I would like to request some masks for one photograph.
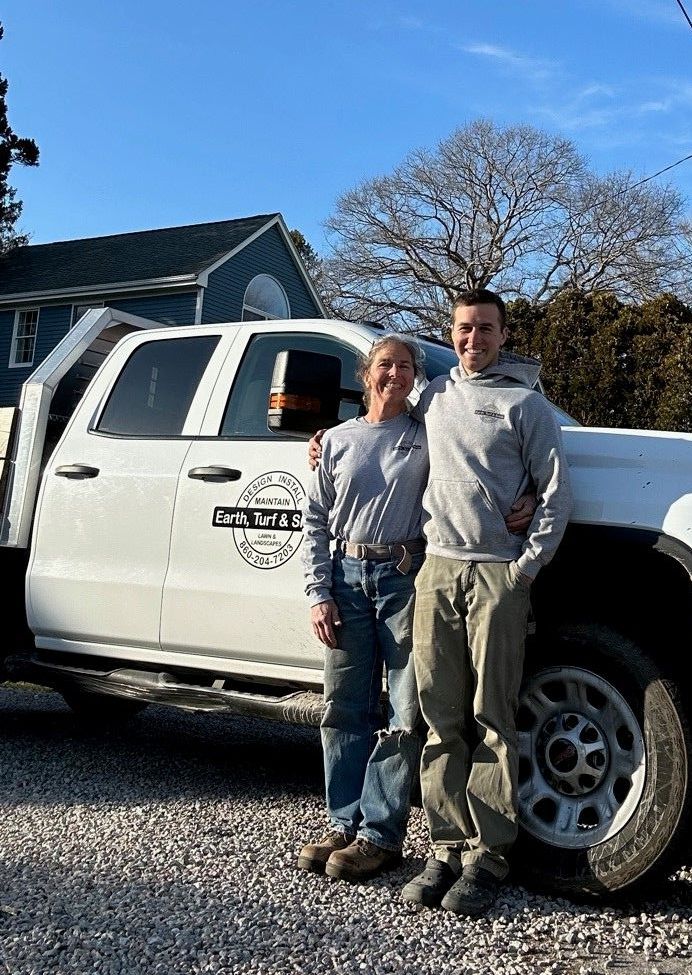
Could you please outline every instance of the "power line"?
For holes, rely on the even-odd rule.
[[[687,161],[692,160],[692,154],[690,154],[633,184],[625,186],[617,192],[591,202],[580,211],[573,216],[577,219],[592,211],[597,207],[612,200],[615,200],[636,188],[652,180],[670,170]]]
[[[577,216],[583,215],[603,203],[613,200],[650,181],[670,170],[687,161],[692,160],[692,154],[690,154],[635,183],[626,186],[615,193],[597,200],[591,203],[582,211]]]
[[[683,5],[682,0],[676,0],[676,1],[689,25],[692,29],[692,21],[686,11]]]
[[[640,186],[670,170],[687,161],[692,160],[692,154],[689,154],[655,173],[650,175],[626,188],[625,192]]]

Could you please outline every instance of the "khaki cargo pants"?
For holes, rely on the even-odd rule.
[[[422,796],[435,858],[448,862],[460,859],[463,866],[478,864],[502,880],[508,870],[506,855],[517,835],[517,782],[518,762],[515,717],[522,672],[530,586],[519,580],[514,562],[469,562],[428,555],[417,577],[414,622],[414,660],[422,713],[429,729],[421,764]]]

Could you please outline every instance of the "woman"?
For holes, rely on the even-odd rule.
[[[321,725],[329,831],[322,839],[304,846],[297,863],[303,869],[351,880],[368,879],[399,863],[409,813],[411,785],[418,770],[421,742],[412,649],[414,579],[423,562],[422,497],[428,474],[428,453],[424,427],[407,414],[407,400],[417,376],[422,376],[422,352],[413,340],[389,335],[375,343],[359,369],[367,413],[327,431],[322,441],[322,461],[312,477],[305,508],[303,558],[313,631],[326,648],[324,678],[325,714]],[[387,681],[387,723],[382,729],[383,666]],[[336,550],[330,554],[330,541],[336,540]]]

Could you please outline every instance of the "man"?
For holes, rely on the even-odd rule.
[[[536,360],[501,352],[508,336],[503,299],[491,291],[479,289],[461,294],[452,308],[452,337],[460,365],[427,385],[416,410],[425,417],[430,452],[430,477],[424,500],[427,556],[417,579],[414,621],[414,655],[421,709],[429,729],[421,764],[422,797],[434,852],[424,871],[404,887],[403,899],[476,917],[490,907],[508,870],[507,854],[517,835],[517,753],[515,715],[522,669],[530,587],[540,568],[554,555],[567,523],[571,506],[568,470],[554,411],[541,393],[533,389],[541,367]],[[502,516],[533,484],[538,504],[526,536],[511,535]]]

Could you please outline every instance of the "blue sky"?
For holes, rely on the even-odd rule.
[[[6,35],[0,45],[0,68],[9,81],[9,118],[17,134],[34,138],[42,151],[38,169],[14,168],[10,181],[25,204],[21,224],[34,243],[238,217],[277,210],[319,250],[324,250],[323,224],[339,195],[364,179],[388,172],[413,148],[432,147],[465,122],[484,116],[499,124],[528,123],[572,139],[597,173],[626,168],[643,178],[692,152],[692,32],[676,0],[406,0],[197,0],[196,4],[166,0],[4,0],[1,13]],[[684,193],[692,211],[692,159],[663,176]],[[682,2],[692,18],[692,0]]]

